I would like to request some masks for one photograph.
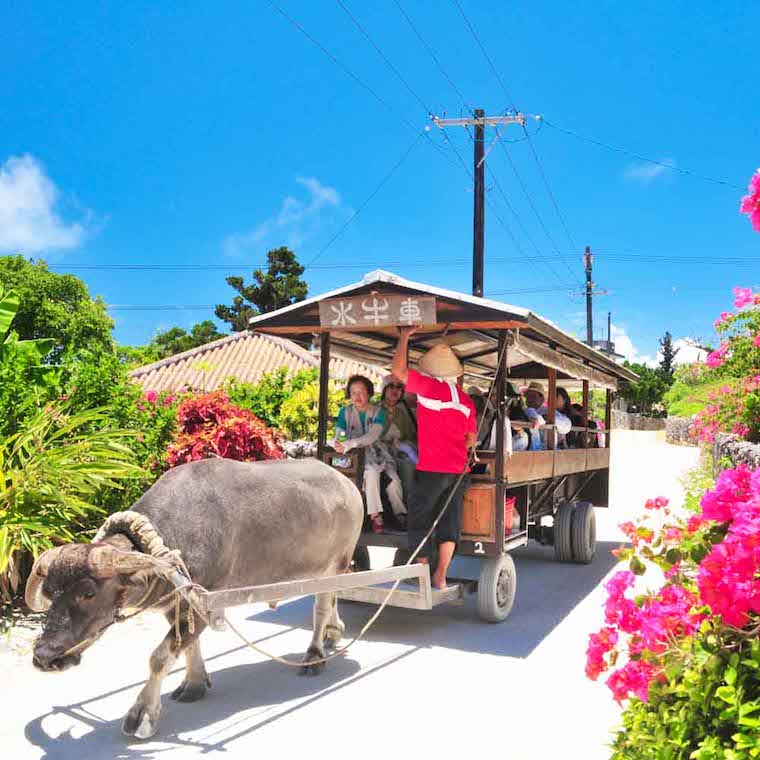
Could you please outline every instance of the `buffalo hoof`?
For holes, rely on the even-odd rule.
[[[322,673],[326,664],[325,662],[313,662],[320,660],[325,656],[323,652],[320,652],[315,649],[310,648],[305,655],[302,666],[299,671],[299,674],[305,676],[316,676]]]
[[[148,705],[137,702],[130,710],[125,717],[122,726],[122,731],[125,735],[132,736],[139,739],[147,739],[152,737],[157,731],[160,714],[161,710],[159,705],[158,709],[151,709]]]
[[[198,701],[206,695],[207,689],[211,685],[210,680],[207,676],[204,681],[196,682],[183,681],[178,688],[173,691],[170,696],[175,701],[188,703]]]

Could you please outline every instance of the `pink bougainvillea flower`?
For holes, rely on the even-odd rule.
[[[658,497],[656,498],[647,500],[645,504],[645,508],[652,510],[657,510],[661,509],[665,507],[669,504],[669,500],[664,497]]]
[[[760,168],[751,179],[749,186],[749,193],[741,199],[740,212],[748,215],[755,230],[760,232]]]
[[[724,340],[716,350],[707,355],[706,362],[707,366],[713,369],[720,367],[725,362],[729,347],[728,343]]]
[[[691,515],[687,521],[686,528],[688,533],[690,534],[694,533],[702,527],[703,523],[702,518],[698,515]]]
[[[674,527],[670,527],[665,530],[664,535],[664,539],[667,541],[675,541],[677,542],[681,540],[683,536],[683,532],[680,528]]]
[[[723,311],[719,318],[715,321],[714,326],[716,330],[723,325],[731,320],[734,316],[733,312]]]
[[[759,348],[760,348],[760,333],[758,333],[755,337],[753,341],[753,346]]]
[[[144,399],[150,403],[155,403],[157,399],[158,395],[155,391],[149,391],[144,394]]]
[[[731,430],[732,434],[739,436],[743,438],[746,438],[750,431],[749,427],[742,423],[736,423]]]
[[[750,287],[735,287],[733,290],[735,298],[734,304],[735,308],[739,309],[752,304],[756,301]]]

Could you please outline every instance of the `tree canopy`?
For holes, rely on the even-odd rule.
[[[268,266],[266,271],[259,269],[253,271],[253,282],[247,285],[242,277],[236,276],[227,277],[226,281],[239,295],[235,296],[231,305],[217,305],[215,313],[218,318],[228,323],[234,331],[241,331],[248,328],[248,322],[251,317],[287,306],[305,299],[308,291],[308,286],[301,278],[305,268],[298,263],[295,253],[285,246],[267,252]]]
[[[50,271],[46,262],[29,260],[20,255],[0,257],[0,285],[7,290],[13,290],[18,294],[19,306],[12,327],[22,341],[43,338],[52,338],[55,342],[47,361],[56,363],[67,349],[77,347],[112,352],[116,349],[112,336],[113,321],[107,313],[105,303],[101,297],[92,298],[85,283],[72,274],[58,274]]]

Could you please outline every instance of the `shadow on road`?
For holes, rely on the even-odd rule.
[[[93,703],[116,692],[95,696],[85,701],[66,706],[57,706],[52,711],[29,722],[24,731],[29,743],[43,751],[42,758],[52,759],[73,758],[84,760],[91,758],[138,758],[142,760],[160,757],[164,752],[182,747],[201,753],[225,750],[226,745],[402,659],[412,653],[413,648],[361,671],[359,663],[348,658],[338,658],[330,663],[322,674],[316,677],[299,677],[296,672],[272,661],[266,661],[235,666],[212,672],[213,687],[201,702],[189,704],[174,703],[164,694],[162,715],[157,734],[149,744],[121,735],[121,720],[101,720],[91,711]],[[54,715],[71,717],[78,732],[85,725],[94,729],[81,736],[74,736],[71,732],[55,737],[49,736],[42,722]],[[292,659],[300,659],[302,652],[286,655]],[[210,728],[223,721],[221,728]],[[182,737],[192,732],[193,738]]]
[[[477,615],[474,596],[469,596],[462,606],[443,605],[429,612],[387,607],[368,633],[365,639],[418,646],[423,645],[519,658],[525,658],[596,588],[618,561],[610,552],[621,544],[613,542],[598,542],[594,563],[587,565],[558,563],[554,560],[553,549],[532,543],[512,553],[517,567],[518,587],[515,605],[507,620],[499,624],[484,623]],[[311,598],[304,598],[279,606],[276,611],[265,610],[249,617],[250,621],[257,621],[310,629]],[[347,626],[347,636],[356,635],[376,608],[365,604],[341,602],[340,613]]]

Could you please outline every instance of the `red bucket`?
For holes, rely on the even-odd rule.
[[[504,511],[504,523],[505,535],[509,535],[512,531],[513,517],[516,504],[516,497],[505,496]]]

